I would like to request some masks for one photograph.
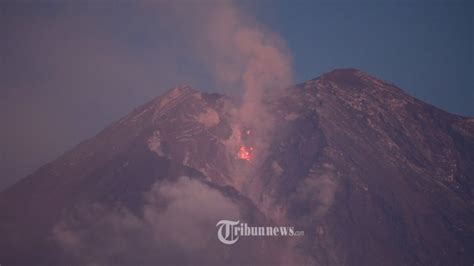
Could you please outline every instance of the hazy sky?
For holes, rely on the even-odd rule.
[[[2,0],[0,4],[0,130],[0,189],[20,178],[96,133],[137,106],[160,94],[174,85],[189,84],[203,90],[231,93],[228,88],[222,90],[213,80],[200,59],[205,56],[192,47],[195,42],[199,42],[199,20],[205,18],[216,1],[195,0],[192,9],[188,0],[177,0],[171,4],[189,12],[168,12],[172,1],[16,1]],[[284,40],[293,59],[293,70],[295,82],[305,81],[335,68],[351,67],[360,69],[397,85],[412,95],[448,111],[468,116],[474,116],[474,5],[472,0],[421,1],[411,0],[337,1],[288,0],[284,1],[243,1],[239,6],[247,16],[260,22]]]

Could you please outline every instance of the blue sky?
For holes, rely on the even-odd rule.
[[[319,4],[315,1],[296,1],[292,2],[280,2],[274,9],[275,15],[266,19],[273,29],[277,29],[287,42],[294,56],[296,79],[300,81],[312,78],[316,74],[340,67],[351,67],[358,68],[397,85],[414,96],[448,111],[465,115],[474,115],[474,68],[473,64],[474,2],[470,1],[337,1],[327,1],[323,4]]]

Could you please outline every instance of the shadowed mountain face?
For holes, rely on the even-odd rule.
[[[7,265],[144,265],[168,264],[323,265],[472,265],[474,259],[474,119],[452,115],[411,97],[396,87],[356,70],[336,70],[305,83],[286,89],[277,96],[268,97],[263,104],[271,111],[275,123],[264,154],[250,161],[238,159],[238,152],[229,145],[234,128],[232,117],[237,104],[223,95],[202,93],[187,87],[176,88],[138,108],[91,139],[82,143],[53,162],[44,166],[0,195],[0,263]],[[247,237],[230,246],[218,242],[216,224],[221,219],[240,221],[256,226],[289,225],[305,232],[303,237]]]

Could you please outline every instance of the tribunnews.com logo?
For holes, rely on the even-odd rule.
[[[304,235],[304,231],[296,231],[294,227],[284,226],[250,226],[246,223],[240,223],[240,221],[220,220],[216,225],[218,228],[217,234],[219,241],[224,244],[231,245],[237,242],[241,236],[244,237],[264,237],[266,236],[271,237],[275,236],[286,237],[296,237]]]

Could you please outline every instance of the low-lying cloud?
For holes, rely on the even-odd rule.
[[[111,208],[100,204],[93,204],[82,207],[54,227],[53,238],[64,252],[64,262],[85,265],[118,265],[149,264],[157,261],[183,265],[195,263],[215,263],[226,258],[226,254],[215,254],[216,250],[220,250],[224,247],[217,241],[215,226],[217,221],[224,218],[239,220],[241,215],[238,205],[218,191],[199,181],[185,177],[181,177],[175,182],[156,182],[146,196],[146,200],[142,210],[133,212],[123,206]]]

